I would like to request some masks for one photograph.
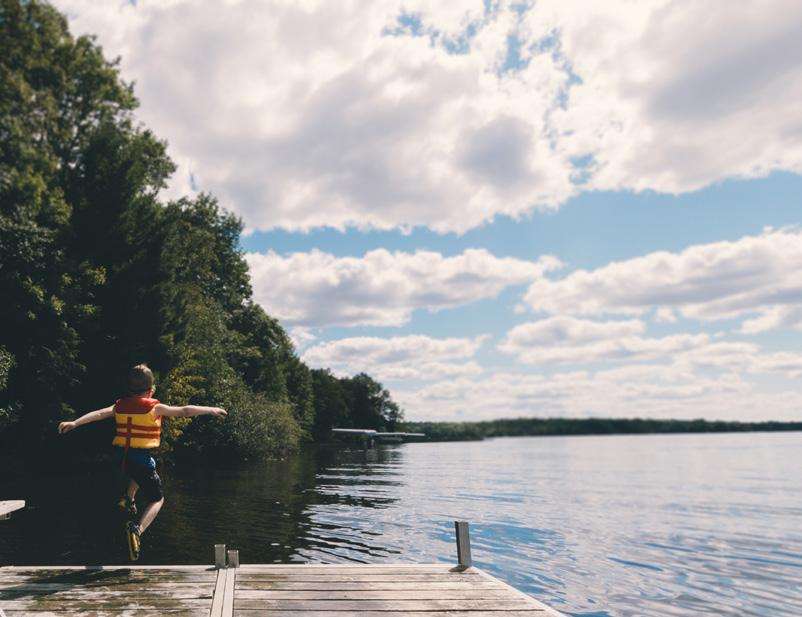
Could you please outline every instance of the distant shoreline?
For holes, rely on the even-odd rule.
[[[426,433],[428,441],[457,441],[480,440],[491,437],[600,435],[646,434],[716,433],[749,432],[773,432],[802,431],[802,422],[767,421],[763,422],[734,422],[697,419],[683,420],[600,418],[588,418],[578,419],[556,418],[537,419],[531,418],[512,418],[475,422],[405,422],[399,425],[398,430]]]

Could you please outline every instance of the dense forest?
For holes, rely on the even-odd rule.
[[[56,423],[110,403],[121,395],[127,367],[146,361],[157,375],[157,397],[167,404],[221,405],[230,411],[227,421],[187,418],[168,419],[162,445],[168,451],[231,457],[280,456],[305,441],[325,439],[333,426],[392,429],[403,415],[384,387],[366,374],[340,379],[326,370],[312,370],[300,360],[284,328],[252,300],[248,269],[238,246],[243,224],[206,193],[164,203],[158,196],[174,169],[163,141],[136,121],[134,87],[121,79],[117,62],[107,60],[92,37],[71,37],[64,17],[46,3],[0,0],[0,329],[0,448],[5,454],[97,450],[98,439],[111,427],[92,425],[65,438],[56,438]]]
[[[607,418],[516,418],[476,422],[406,422],[399,424],[399,430],[425,433],[429,440],[438,441],[478,440],[495,437],[575,435],[676,433],[771,431],[802,431],[802,422],[784,422],[772,421],[755,423],[706,420],[702,419],[684,420]]]

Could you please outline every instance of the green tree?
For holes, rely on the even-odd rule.
[[[351,378],[343,380],[345,389],[348,394],[352,425],[359,428],[382,430],[392,429],[403,417],[403,413],[392,399],[389,392],[378,382],[365,373],[361,373]]]
[[[348,428],[353,426],[350,416],[350,409],[347,392],[341,380],[336,377],[327,369],[316,369],[311,371],[313,392],[314,414],[313,437],[317,440],[325,440],[330,437],[332,428]]]
[[[231,364],[243,381],[255,390],[263,393],[274,400],[288,400],[287,381],[285,370],[285,360],[292,352],[292,344],[285,331],[275,319],[267,315],[261,307],[248,301],[244,306],[237,309],[232,314],[230,324],[238,336],[238,343],[232,350],[230,360]]]
[[[73,208],[65,194],[65,178],[80,166],[82,147],[100,123],[126,122],[135,103],[129,87],[119,79],[115,65],[104,60],[99,49],[87,37],[71,38],[64,18],[49,6],[37,2],[0,1],[0,287],[4,300],[0,307],[0,342],[16,359],[6,390],[1,394],[0,407],[14,410],[10,422],[18,423],[26,441],[34,442],[49,422],[56,422],[69,406],[64,404],[85,369],[79,358],[80,340],[76,328],[95,311],[90,295],[102,281],[102,275],[68,253],[64,242],[69,235]]]
[[[311,370],[293,353],[287,357],[285,365],[286,369],[288,395],[293,408],[295,418],[302,432],[303,437],[311,440],[315,412],[313,386]]]
[[[237,342],[236,334],[225,325],[225,313],[212,303],[199,302],[188,309],[192,314],[184,338],[176,347],[176,364],[168,374],[164,386],[165,396],[173,404],[199,404],[224,406],[230,413],[224,422],[193,419],[184,426],[174,427],[170,436],[174,446],[185,453],[232,458],[281,455],[296,449],[300,436],[300,429],[293,415],[292,407],[285,401],[275,401],[261,393],[255,392],[243,382],[226,360],[231,346]]]

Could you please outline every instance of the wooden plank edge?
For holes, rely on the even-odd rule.
[[[396,600],[392,601],[376,600],[302,600],[293,601],[237,599],[237,611],[250,608],[275,611],[284,610],[294,610],[300,612],[315,610],[357,614],[361,611],[397,610],[403,612],[427,612],[434,613],[448,611],[527,611],[539,614],[539,617],[546,617],[547,613],[543,608],[524,602],[510,594],[507,600],[488,599],[482,600],[452,598],[433,600]]]
[[[523,598],[546,612],[551,617],[568,617],[568,616],[545,604],[513,586],[482,570],[474,567],[475,568],[470,568],[475,571],[481,576],[505,587],[518,596]]]
[[[336,568],[365,570],[374,569],[436,569],[446,571],[450,571],[454,569],[454,564],[448,563],[427,563],[421,564],[399,563],[378,563],[366,564],[349,562],[349,563],[296,563],[252,564],[241,564],[239,569],[244,571],[252,569],[314,569],[329,569]]]
[[[452,564],[445,563],[425,564],[396,564],[392,563],[380,564],[321,564],[305,563],[303,564],[242,564],[239,569],[243,570],[243,573],[250,570],[279,569],[332,569],[337,568],[361,570],[382,569],[420,569],[425,568],[440,569],[444,572],[457,572]],[[119,569],[140,570],[167,570],[216,571],[215,565],[127,565],[123,564],[107,565],[56,565],[24,566],[12,565],[0,566],[0,572],[7,571],[11,572],[27,570],[115,570]],[[464,570],[466,573],[472,569]]]
[[[535,608],[520,610],[448,610],[426,611],[391,610],[339,611],[318,610],[300,611],[294,610],[250,608],[237,608],[233,617],[335,617],[343,615],[352,615],[356,617],[412,617],[416,616],[425,617],[546,617],[544,610]]]
[[[220,617],[233,617],[235,593],[235,587],[237,568],[227,569],[228,574],[226,580],[222,612]]]
[[[88,608],[86,603],[76,605],[72,604],[47,606],[40,605],[32,606],[18,605],[11,603],[3,607],[8,614],[23,615],[30,617],[40,617],[44,615],[58,615],[68,617],[89,617],[93,616],[114,617],[153,617],[171,613],[183,615],[191,614],[197,617],[205,617],[208,613],[208,607],[199,605],[165,606],[141,605],[133,607],[126,607],[99,605]]]
[[[217,572],[217,577],[213,595],[212,605],[210,610],[209,617],[222,617],[222,611],[225,587],[228,569],[219,569]]]
[[[5,520],[9,518],[11,513],[15,512],[22,509],[26,506],[26,502],[23,500],[2,500],[0,503],[0,520]]]
[[[7,566],[0,566],[0,573],[7,572],[12,572],[46,570],[110,571],[123,569],[126,570],[159,570],[204,571],[213,572],[217,569],[212,565],[84,565],[50,566],[21,566],[9,565]]]

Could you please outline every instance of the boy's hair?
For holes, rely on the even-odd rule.
[[[154,382],[154,375],[150,368],[144,364],[140,364],[130,368],[128,375],[128,394],[135,395],[145,393],[152,389]]]

